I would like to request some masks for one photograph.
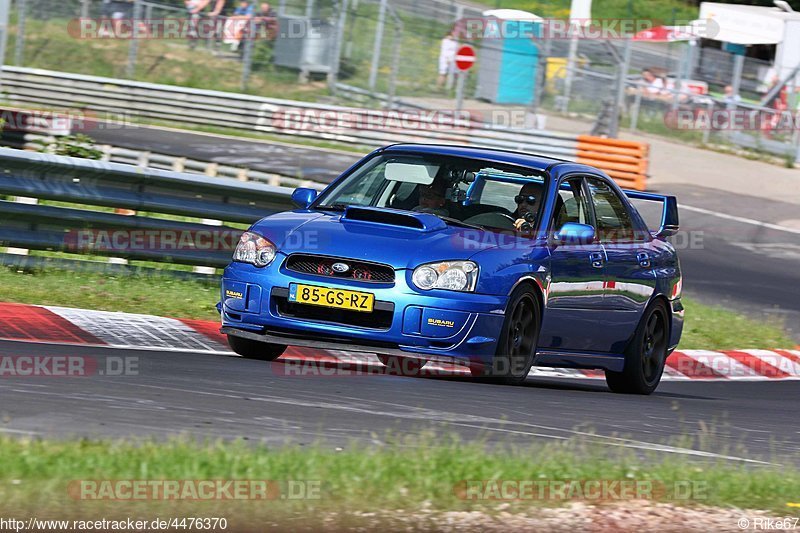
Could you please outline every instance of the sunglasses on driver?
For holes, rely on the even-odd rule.
[[[536,196],[534,195],[517,195],[514,197],[514,201],[518,204],[525,202],[529,204],[533,204],[536,200]]]

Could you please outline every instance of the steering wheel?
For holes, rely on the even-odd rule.
[[[475,215],[464,220],[465,223],[491,227],[502,229],[514,230],[514,224],[517,220],[512,216],[502,212],[489,212]]]

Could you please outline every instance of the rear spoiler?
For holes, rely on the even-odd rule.
[[[657,237],[666,237],[674,235],[679,231],[679,217],[676,197],[645,192],[629,190],[623,190],[628,198],[632,199],[650,201],[657,201],[662,203],[662,215],[659,230],[653,234]]]

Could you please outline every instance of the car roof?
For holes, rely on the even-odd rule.
[[[398,151],[425,154],[433,154],[476,159],[530,168],[544,172],[553,165],[561,163],[570,163],[569,161],[552,157],[508,150],[454,145],[404,143],[391,145],[382,149],[386,152]]]

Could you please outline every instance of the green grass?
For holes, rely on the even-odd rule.
[[[181,280],[166,275],[140,276],[113,276],[90,273],[77,273],[52,270],[21,273],[10,269],[0,269],[0,287],[3,287],[2,301],[48,305],[59,305],[113,311],[119,311],[185,318],[217,320],[218,315],[213,305],[219,300],[217,281]],[[754,320],[721,308],[708,306],[684,297],[683,302],[686,308],[686,323],[680,349],[702,349],[793,348],[795,344],[782,329],[782,325]]]
[[[718,307],[701,304],[692,299],[684,297],[682,300],[686,308],[686,319],[680,348],[689,349],[749,349],[793,348],[797,343],[793,342],[784,331],[782,323],[772,323],[751,319],[737,313]]]
[[[220,298],[217,283],[177,279],[166,274],[150,276],[113,276],[100,274],[51,270],[21,273],[11,269],[0,268],[0,285],[3,289],[2,301],[47,305],[58,305],[110,311],[119,311],[185,318],[217,320],[219,316],[213,306]]]
[[[466,481],[512,480],[517,481],[629,480],[648,481],[665,489],[658,500],[683,505],[734,506],[740,508],[790,512],[787,503],[796,502],[800,489],[800,472],[788,466],[745,466],[728,462],[701,462],[648,452],[637,455],[630,450],[601,448],[587,441],[568,441],[556,444],[546,443],[524,448],[502,445],[488,452],[484,443],[460,443],[456,437],[421,436],[396,440],[390,436],[379,446],[351,445],[336,449],[324,445],[275,447],[241,442],[203,442],[172,440],[165,442],[49,441],[0,438],[0,496],[6,509],[51,509],[62,513],[95,511],[101,505],[108,514],[125,513],[131,506],[139,511],[177,508],[176,512],[202,511],[204,516],[227,516],[230,520],[261,519],[289,514],[306,516],[335,511],[416,510],[427,508],[438,510],[497,510],[499,502],[459,497],[458,487]],[[282,485],[289,482],[319,485],[319,496],[313,499],[264,501],[145,502],[77,502],[66,492],[71,481],[90,480],[270,480]],[[569,501],[528,498],[499,508],[514,512],[535,512],[537,507],[563,505]],[[681,497],[673,487],[693,487],[691,494]]]

